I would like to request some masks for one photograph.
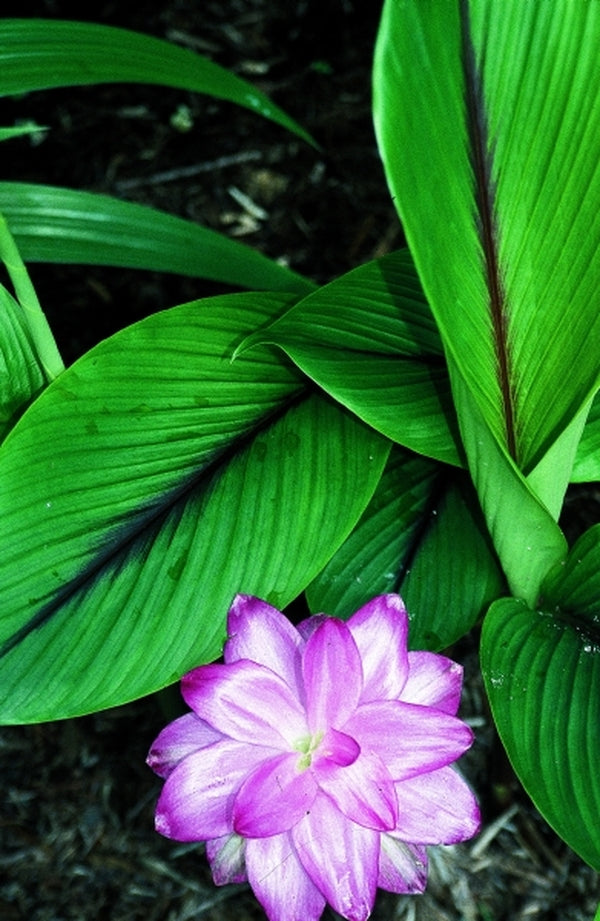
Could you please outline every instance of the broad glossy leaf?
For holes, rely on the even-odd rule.
[[[492,711],[500,736],[518,776],[537,807],[557,833],[589,864],[600,870],[600,837],[598,833],[598,818],[600,814],[600,775],[598,771],[598,752],[600,748],[600,636],[597,616],[583,606],[571,610],[549,609],[535,611],[515,599],[504,598],[494,603],[484,621],[481,645],[481,664]]]
[[[306,591],[311,610],[347,617],[377,593],[400,592],[407,606],[411,620],[410,643],[413,648],[444,649],[464,635],[480,618],[490,602],[502,592],[503,579],[473,493],[464,475],[395,447],[375,493],[353,532]]]
[[[231,354],[244,336],[286,306],[290,297],[254,294],[223,297],[186,305],[153,316],[107,339],[68,369],[34,402],[0,447],[0,716],[4,722],[25,722],[59,718],[122,703],[175,681],[186,669],[220,655],[228,606],[237,590],[257,594],[281,606],[291,601],[318,572],[356,524],[377,485],[390,443],[332,403],[308,393],[297,372],[277,353],[263,348],[231,363]]]
[[[596,3],[526,3],[516,0],[493,4],[486,0],[386,1],[377,45],[374,73],[374,110],[377,133],[388,179],[427,298],[440,328],[446,351],[468,386],[490,431],[524,473],[528,474],[593,394],[599,380],[600,318],[597,301],[600,276],[600,100],[595,88],[600,82],[600,6]]]
[[[450,394],[448,377],[438,332],[424,297],[409,252],[403,250],[357,268],[306,297],[267,329],[250,338],[241,348],[246,348],[257,342],[267,342],[279,345],[304,372],[337,400],[387,437],[421,454],[453,464],[461,464],[460,441]]]
[[[119,266],[169,272],[221,281],[232,285],[256,289],[285,290],[309,293],[314,287],[313,283],[238,241],[182,218],[145,206],[116,199],[109,196],[57,187],[26,183],[0,182],[0,208],[26,262],[80,263]]]
[[[155,37],[102,24],[48,19],[1,19],[0,24],[0,96],[13,95],[55,87],[125,82],[159,85],[207,94],[245,107],[281,125],[314,145],[308,133],[261,92],[228,70],[192,51]]]
[[[44,374],[37,360],[22,313],[22,308],[0,284],[0,443],[24,408],[46,383]]]

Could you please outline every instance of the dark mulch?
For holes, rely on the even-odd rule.
[[[281,129],[226,104],[174,91],[119,86],[59,90],[3,102],[1,122],[31,117],[53,129],[39,146],[26,141],[1,146],[1,176],[102,191],[156,206],[236,236],[321,282],[402,244],[402,233],[385,185],[374,140],[370,112],[370,65],[379,5],[365,0],[307,0],[278,4],[260,0],[148,0],[131,5],[111,0],[92,0],[84,5],[70,0],[4,0],[1,15],[83,18],[143,30],[195,48],[255,83],[313,133],[324,150],[319,154]],[[143,764],[148,746],[165,721],[154,698],[74,721],[0,730],[0,771],[3,793],[0,811],[0,917],[9,921],[171,921],[263,918],[254,898],[245,887],[214,888],[199,846],[181,846],[153,833],[153,806],[161,784]],[[481,798],[485,821],[481,836],[460,847],[433,849],[431,879],[427,894],[416,898],[379,897],[374,916],[378,921],[551,921],[590,921],[600,896],[598,878],[546,827],[516,783],[492,729],[478,675],[474,640],[459,647],[467,669],[465,713],[478,738],[463,767]],[[166,275],[89,267],[35,266],[30,270],[67,362],[126,324],[167,306],[226,290],[224,286]],[[193,126],[185,133],[173,126],[176,113],[187,115]],[[246,194],[255,207],[241,206],[233,188]],[[589,496],[576,500],[589,510]]]

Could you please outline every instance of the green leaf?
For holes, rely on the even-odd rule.
[[[33,360],[42,370],[46,381],[50,381],[64,371],[64,365],[53,335],[42,309],[18,249],[2,214],[0,212],[0,259],[4,264],[13,285],[21,310],[19,321],[31,345]],[[16,375],[20,377],[21,371],[14,369]]]
[[[484,621],[481,644],[481,665],[495,723],[516,773],[538,809],[553,828],[583,859],[596,869],[600,869],[600,837],[598,833],[598,816],[600,812],[600,777],[597,766],[600,743],[600,636],[597,616],[583,606],[571,611],[551,609],[533,611],[516,599],[504,598],[494,603]],[[600,560],[596,550],[596,572]]]
[[[565,561],[551,569],[542,586],[544,605],[549,608],[556,607],[564,613],[581,619],[581,629],[583,633],[592,630],[593,624],[597,634],[596,638],[600,646],[600,568],[600,525],[595,525],[584,533],[574,544]]]
[[[352,533],[308,588],[305,594],[312,613],[322,612],[346,618],[375,595],[398,590],[407,564],[421,535],[424,518],[428,516],[430,497],[436,486],[440,467],[433,462],[416,456],[396,446],[392,451],[382,477],[370,502]]]
[[[458,414],[469,422],[463,428],[463,441],[471,467],[473,480],[490,534],[511,591],[531,605],[535,605],[539,595],[541,582],[551,566],[564,559],[567,552],[566,540],[551,511],[538,496],[492,433],[482,417],[472,394],[459,374],[451,370]],[[568,471],[564,469],[556,471],[555,481],[545,482],[544,498],[553,502],[565,492]]]
[[[592,482],[600,479],[600,396],[597,395],[592,403],[577,451],[571,478],[572,482]]]
[[[47,19],[1,19],[0,24],[0,96],[19,94],[56,87],[124,82],[158,85],[207,94],[247,108],[279,124],[316,146],[309,134],[261,92],[229,71],[204,57],[172,43],[144,34],[101,24]]]
[[[30,339],[27,327],[24,321],[22,309],[2,285],[0,288],[0,442],[1,442],[27,404],[42,389],[46,382],[45,376],[39,363]]]
[[[463,636],[480,620],[490,603],[504,590],[505,581],[468,477],[458,470],[446,474],[446,482],[438,483],[438,493],[432,496],[436,501],[401,587],[401,591],[411,619],[410,644],[414,649],[425,648],[437,651],[447,648]]]
[[[296,364],[324,390],[370,425],[391,439],[421,454],[453,464],[461,464],[460,442],[450,395],[449,382],[437,329],[425,300],[409,252],[404,250],[357,268],[321,288],[298,303],[266,330],[262,330],[242,345],[240,352],[258,342],[269,342],[283,348]]]
[[[0,141],[8,140],[29,134],[38,135],[43,134],[47,129],[47,127],[39,125],[33,122],[27,122],[13,127],[0,128]]]
[[[376,594],[399,591],[407,606],[411,623],[409,640],[412,648],[444,649],[468,632],[481,616],[492,599],[502,591],[503,579],[473,493],[465,476],[395,447],[373,497],[353,532],[307,589],[307,600],[312,611],[347,617]]]
[[[313,283],[238,241],[186,220],[142,205],[121,201],[109,196],[63,188],[25,183],[0,182],[0,210],[4,215],[25,261],[80,263],[119,266],[177,273],[189,276],[206,278],[253,289],[288,290],[306,294],[314,288]]]
[[[590,400],[569,423],[540,461],[527,476],[527,483],[533,491],[545,504],[553,518],[558,521],[561,513],[568,484],[573,480],[573,470],[581,438],[586,425],[592,401]]]
[[[495,5],[482,0],[430,3],[386,0],[377,44],[374,69],[374,112],[378,138],[387,176],[426,295],[440,329],[447,355],[464,379],[490,432],[527,476],[589,400],[599,381],[600,325],[597,296],[600,273],[600,170],[600,100],[592,88],[600,84],[600,7],[596,3],[541,4],[510,0]]]
[[[291,303],[289,295],[228,295],[171,309],[126,329],[97,346],[54,381],[29,408],[0,447],[0,716],[7,723],[55,719],[119,704],[174,682],[188,669],[221,654],[228,605],[237,591],[257,594],[282,607],[293,599],[323,566],[354,527],[374,491],[389,451],[390,443],[332,403],[309,393],[297,372],[278,353],[264,348],[231,363],[231,354],[242,339]]]

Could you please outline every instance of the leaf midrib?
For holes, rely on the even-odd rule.
[[[114,532],[113,538],[102,549],[82,570],[56,591],[51,599],[42,605],[32,617],[0,645],[0,659],[4,658],[33,632],[44,627],[61,608],[87,585],[93,582],[103,570],[148,536],[159,531],[167,517],[179,503],[186,502],[191,495],[214,477],[220,467],[225,465],[244,449],[263,431],[267,429],[294,407],[310,397],[313,392],[310,384],[305,384],[301,390],[297,390],[280,405],[257,421],[250,431],[243,432],[215,454],[211,460],[172,489],[165,493],[158,502],[154,501],[147,509],[147,514],[136,516],[135,520]]]
[[[495,191],[492,175],[493,154],[489,138],[481,71],[477,64],[471,30],[469,0],[459,0],[463,68],[465,85],[464,89],[469,150],[475,183],[476,221],[484,258],[486,283],[489,296],[489,311],[494,341],[498,381],[501,397],[507,450],[513,460],[518,463],[518,454],[515,418],[515,404],[511,376],[510,353],[508,343],[508,313],[498,254],[498,231],[495,212]]]

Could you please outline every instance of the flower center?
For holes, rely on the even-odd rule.
[[[311,766],[313,755],[317,750],[324,736],[324,732],[321,731],[314,734],[298,739],[293,746],[294,750],[299,751],[301,755],[297,763],[297,770],[304,771]]]

